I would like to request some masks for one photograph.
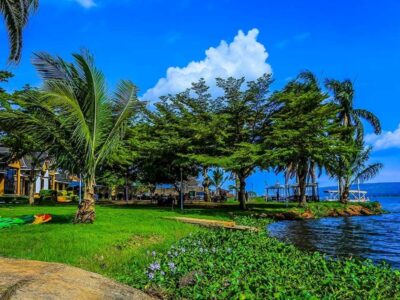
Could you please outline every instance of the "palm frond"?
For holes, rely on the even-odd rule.
[[[379,163],[376,163],[369,165],[364,169],[362,171],[355,175],[353,182],[352,180],[353,183],[359,180],[360,182],[364,182],[369,180],[375,177],[383,167],[383,164]]]
[[[381,132],[382,131],[380,122],[378,118],[371,112],[367,110],[363,109],[356,109],[353,111],[356,116],[357,116],[364,119],[365,120],[373,127],[375,135],[376,134],[380,134]]]
[[[29,15],[38,8],[38,0],[0,0],[0,12],[3,16],[7,29],[8,37],[10,46],[10,50],[9,61],[12,62],[17,63],[20,61],[23,41],[22,38],[22,33],[23,29],[27,23]]]
[[[113,125],[99,151],[96,160],[96,164],[101,162],[105,157],[108,154],[119,145],[119,142],[124,134],[128,120],[132,117],[134,113],[138,108],[142,106],[142,103],[138,101],[137,96],[137,87],[130,81],[121,81],[118,86],[115,94],[114,101],[113,109],[114,113],[114,118]]]

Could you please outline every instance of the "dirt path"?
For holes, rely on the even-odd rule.
[[[48,263],[36,261],[8,259],[0,258],[0,300],[17,299],[132,299],[143,300],[152,299],[151,297],[136,289],[120,284],[95,273],[85,271],[77,268],[55,263]]]

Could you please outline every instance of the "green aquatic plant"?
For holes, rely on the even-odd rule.
[[[218,229],[210,231],[193,234],[181,240],[164,253],[149,252],[147,269],[136,272],[137,277],[131,280],[138,286],[159,297],[170,299],[264,299],[268,298],[287,299],[392,299],[400,297],[400,272],[392,270],[388,265],[384,264],[377,266],[367,260],[351,259],[336,260],[329,258],[318,252],[305,252],[268,236],[264,231],[260,233],[225,230]]]

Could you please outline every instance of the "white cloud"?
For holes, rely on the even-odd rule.
[[[365,140],[366,142],[374,147],[374,150],[382,150],[392,148],[400,148],[400,123],[398,127],[398,128],[393,131],[385,131],[380,135],[370,134],[366,135]]]
[[[211,88],[211,92],[215,94],[215,78],[220,77],[224,78],[231,77],[246,77],[246,80],[253,80],[261,76],[266,73],[272,73],[271,66],[266,62],[268,54],[263,44],[257,42],[257,37],[259,33],[258,29],[252,29],[246,34],[240,31],[238,33],[230,44],[223,40],[216,48],[212,47],[205,51],[205,58],[200,61],[193,61],[184,67],[171,67],[167,69],[166,77],[160,79],[155,86],[147,91],[142,98],[146,100],[156,101],[161,95],[174,94],[183,91],[191,86],[191,82],[197,82],[200,78],[204,78]]]
[[[96,6],[96,2],[93,0],[74,0],[83,7],[86,8],[91,8]]]

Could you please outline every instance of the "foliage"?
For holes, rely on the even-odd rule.
[[[43,166],[49,167],[51,163],[51,160],[48,154],[49,145],[42,140],[38,139],[28,131],[21,131],[20,127],[15,125],[15,123],[6,119],[4,120],[0,120],[0,125],[5,135],[1,137],[1,143],[9,149],[8,161],[12,161],[24,159],[30,167],[28,171],[29,189],[29,202],[32,206],[34,203],[34,187],[36,178],[41,172],[44,173]],[[6,111],[11,112],[16,107],[27,115],[31,115],[35,114],[35,109],[31,106],[24,107],[19,105],[25,101],[22,99],[33,96],[38,98],[39,92],[34,89],[22,89],[24,90],[14,92],[12,96],[7,99]]]
[[[370,154],[372,149],[371,147],[366,147],[361,144],[357,148],[350,156],[340,160],[340,164],[336,165],[336,169],[341,168],[338,172],[333,171],[329,172],[336,175],[333,176],[337,176],[339,180],[343,179],[343,190],[342,197],[343,201],[347,201],[349,194],[350,186],[356,183],[362,183],[375,177],[384,166],[380,163],[369,163],[370,158]],[[339,173],[342,176],[338,176]]]
[[[28,19],[31,13],[38,9],[39,1],[37,0],[0,0],[0,13],[4,18],[7,29],[10,47],[10,51],[9,60],[13,62],[19,62],[21,55],[23,41],[22,38],[22,32],[28,21]]]
[[[288,83],[283,90],[275,93],[273,97],[273,101],[278,108],[276,113],[272,116],[273,122],[271,136],[267,143],[271,144],[274,151],[274,156],[278,166],[277,171],[285,170],[287,176],[295,177],[299,185],[299,203],[305,206],[306,202],[305,191],[306,181],[310,174],[311,165],[316,164],[322,166],[326,166],[337,157],[345,155],[352,150],[340,138],[344,128],[341,128],[337,119],[338,107],[333,103],[325,101],[329,97],[323,93],[314,75],[309,72],[304,72],[299,75],[297,79]]]
[[[31,93],[22,100],[17,100],[19,107],[9,109],[1,114],[0,118],[2,122],[15,124],[15,130],[28,133],[36,140],[40,141],[49,146],[49,154],[53,156],[59,166],[76,174],[81,173],[85,179],[85,199],[76,218],[76,222],[93,222],[95,217],[93,190],[96,172],[107,156],[120,147],[128,122],[140,106],[136,95],[137,89],[131,81],[121,81],[112,98],[109,94],[105,84],[104,75],[95,67],[93,58],[86,50],[79,54],[73,54],[74,63],[69,63],[58,57],[53,57],[46,53],[35,54],[34,64],[44,80],[44,86],[39,94]]]
[[[223,122],[220,135],[222,140],[218,145],[220,151],[220,155],[210,155],[206,153],[197,156],[197,160],[210,165],[221,167],[236,174],[238,178],[239,187],[238,192],[238,198],[241,209],[245,208],[245,200],[246,178],[258,167],[268,168],[271,163],[268,148],[265,147],[264,140],[268,138],[269,125],[271,121],[270,117],[274,109],[270,104],[269,97],[269,89],[272,82],[270,75],[264,75],[256,80],[247,82],[244,89],[245,78],[236,79],[234,78],[223,79],[217,78],[217,86],[223,90],[223,96],[219,97],[220,105],[218,116]]]
[[[141,286],[146,288],[150,292],[167,299],[261,299],[265,298],[290,299],[335,299],[398,298],[400,294],[400,272],[394,271],[386,265],[376,267],[369,261],[362,261],[355,259],[334,260],[326,257],[319,253],[306,253],[297,249],[293,246],[285,244],[267,236],[265,232],[257,233],[234,231],[220,229],[191,235],[181,240],[164,253],[158,253],[154,252],[149,255],[151,262],[142,277]]]
[[[369,123],[373,127],[375,134],[381,134],[381,127],[379,119],[372,113],[364,109],[355,109],[353,106],[355,92],[353,84],[350,80],[345,80],[341,82],[337,80],[333,79],[327,79],[326,82],[326,87],[332,92],[333,96],[333,101],[338,105],[339,109],[338,116],[343,126],[348,127],[355,127],[355,132],[356,138],[358,142],[362,142],[364,135],[364,130],[363,125],[361,120],[363,119]]]
[[[347,143],[358,148],[363,144],[364,136],[364,129],[362,121],[363,120],[367,121],[372,127],[375,134],[381,134],[381,125],[379,119],[370,111],[363,109],[356,109],[353,105],[355,93],[353,83],[349,80],[340,81],[333,79],[328,79],[325,84],[332,94],[332,100],[338,107],[338,117],[343,127],[354,129],[343,133],[342,132],[341,139]],[[354,161],[354,157],[358,155],[358,151],[357,149],[351,158],[339,156],[336,160],[332,160],[333,164],[329,167],[328,171],[332,176],[337,178],[339,186],[340,198],[341,201],[346,202],[347,200],[349,185],[349,176],[351,177],[356,174],[348,174],[351,169],[351,161]],[[377,165],[375,169],[379,169],[378,165]]]
[[[228,180],[228,178],[225,174],[222,168],[216,168],[212,171],[211,182],[212,184],[217,190],[221,188],[224,183]]]

